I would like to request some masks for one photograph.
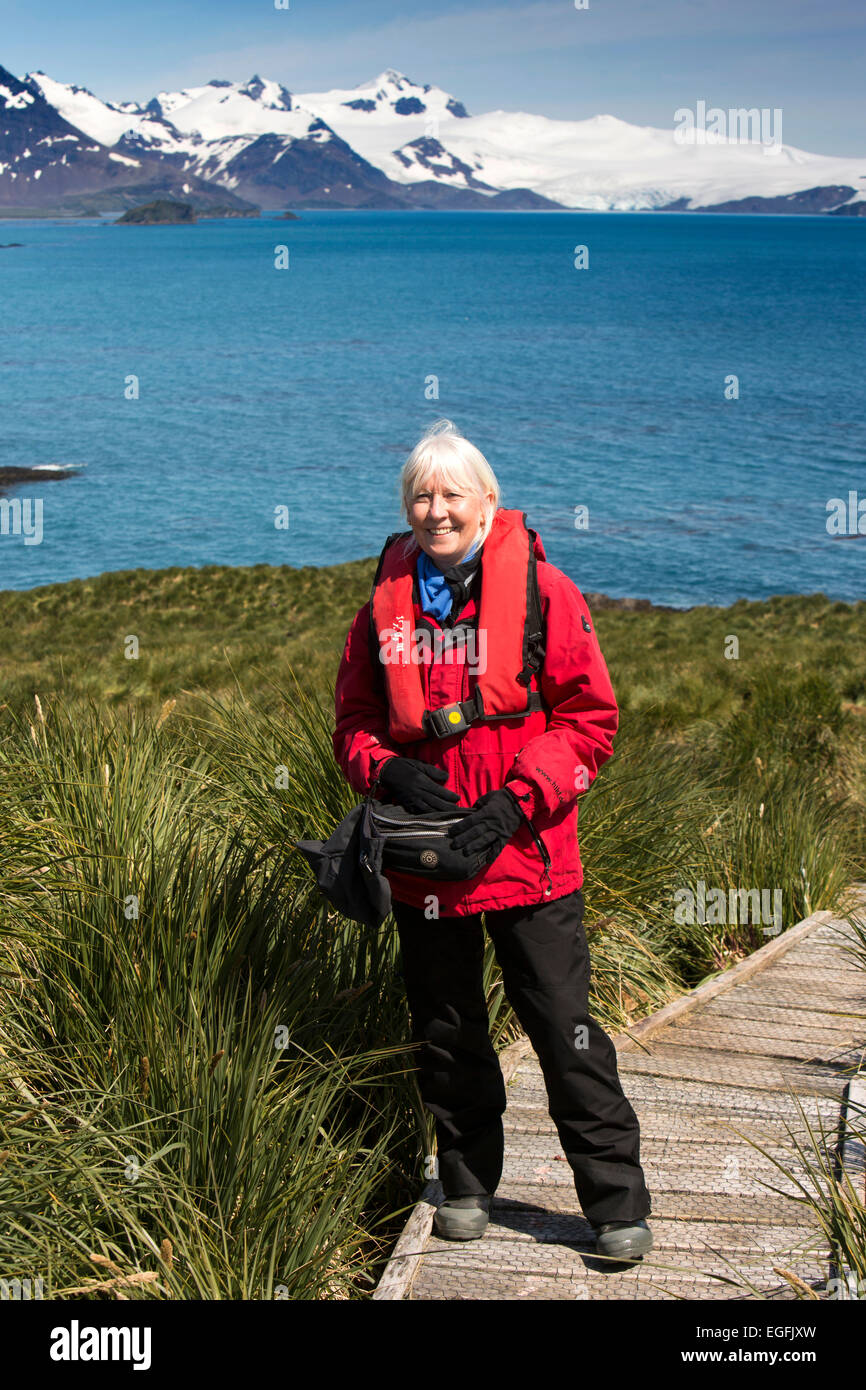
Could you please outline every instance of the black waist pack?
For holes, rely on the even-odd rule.
[[[470,807],[416,815],[399,806],[382,803],[370,797],[353,808],[326,841],[297,841],[295,847],[312,867],[320,893],[347,919],[378,928],[392,908],[391,888],[382,870],[388,868],[433,879],[459,880],[473,877],[485,865],[482,853],[467,856],[451,848],[447,832],[469,814]]]
[[[398,805],[387,804],[369,797],[365,804],[361,836],[361,863],[363,867],[380,867],[432,879],[458,881],[475,877],[485,865],[485,852],[476,852],[470,855],[452,847],[448,833],[469,814],[472,808],[456,807],[452,810],[413,813]]]

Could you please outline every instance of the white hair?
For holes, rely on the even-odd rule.
[[[482,453],[462,435],[451,421],[443,418],[434,423],[415,446],[403,466],[400,481],[404,514],[411,527],[411,501],[424,482],[437,481],[479,495],[482,507],[482,520],[477,539],[481,544],[489,533],[500,502],[500,488],[492,468]],[[406,554],[419,546],[413,533],[405,543]],[[492,491],[494,495],[492,502],[484,496]]]

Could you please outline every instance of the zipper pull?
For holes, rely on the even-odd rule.
[[[513,787],[507,781],[503,787],[518,804],[518,808],[527,824],[531,825],[531,822],[523,806],[518,803],[531,801],[532,797],[530,792],[519,794],[514,791]]]
[[[552,882],[549,871],[551,863],[551,859],[547,848],[538,833],[533,821],[527,817],[527,822],[534,840],[538,848],[542,858],[544,867],[544,876],[547,880],[547,887],[543,890],[546,897],[552,893]]]

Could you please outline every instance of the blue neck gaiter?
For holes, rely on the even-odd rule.
[[[419,555],[417,563],[418,584],[422,610],[440,621],[449,615],[452,607],[453,597],[445,575],[423,549]],[[476,553],[478,546],[477,540],[460,563],[464,563]]]

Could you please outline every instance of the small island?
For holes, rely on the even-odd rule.
[[[159,199],[150,203],[131,208],[118,219],[114,225],[127,224],[145,225],[164,224],[186,224],[195,223],[197,219],[191,204],[164,199]]]

